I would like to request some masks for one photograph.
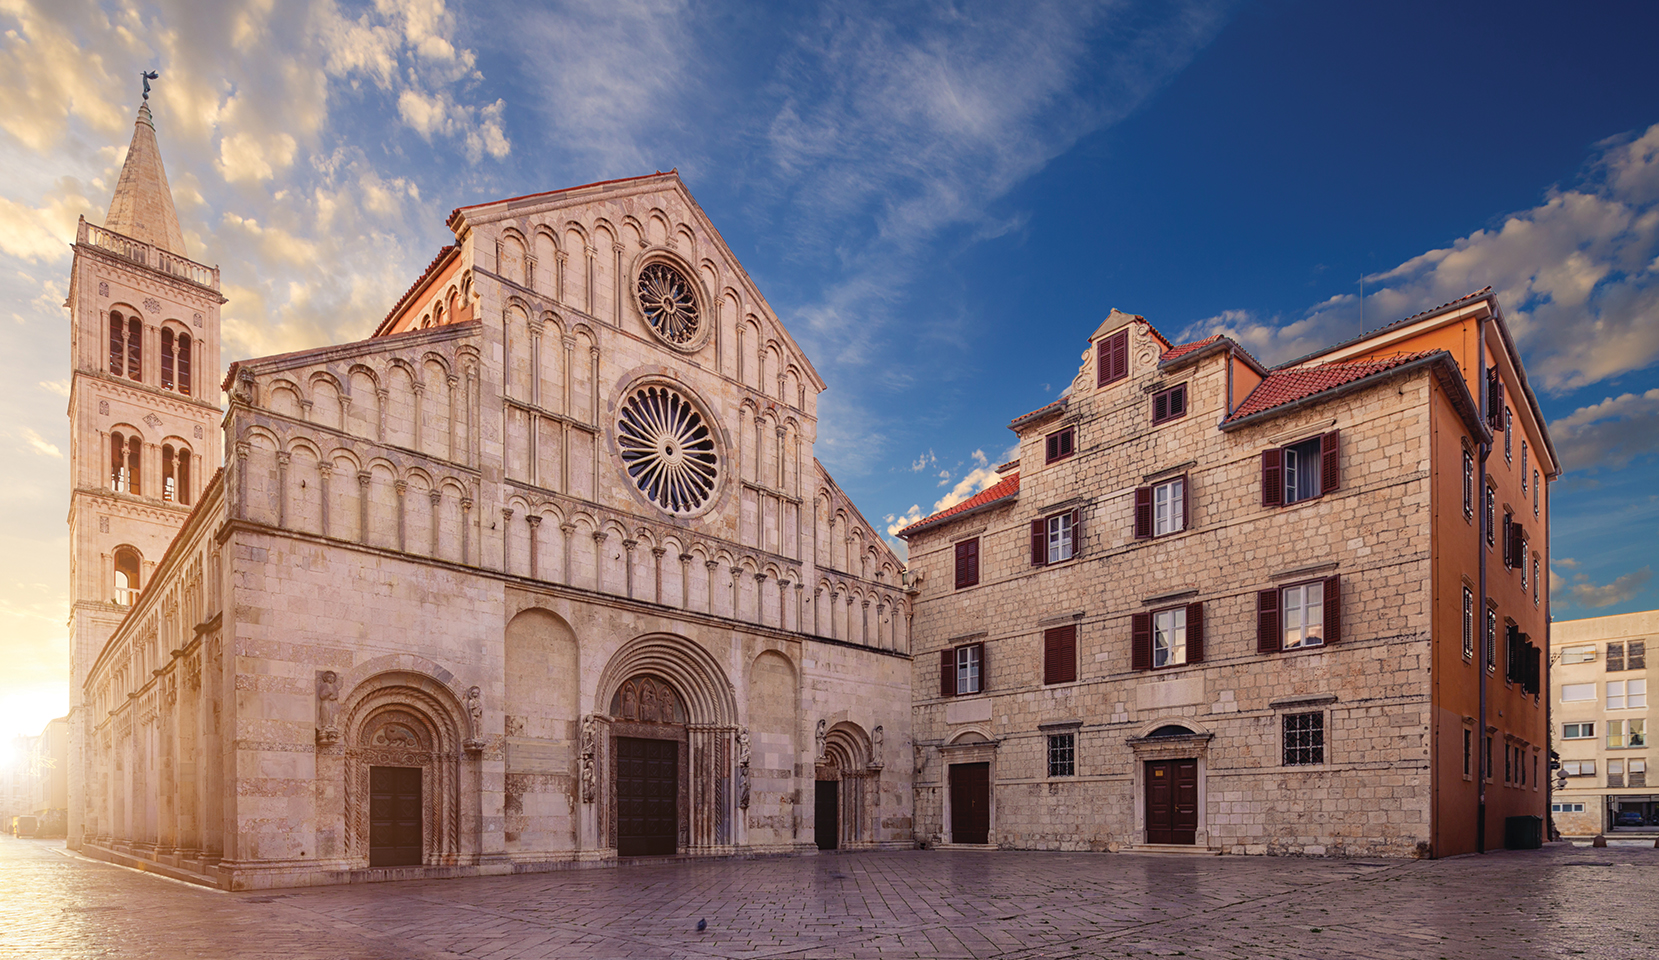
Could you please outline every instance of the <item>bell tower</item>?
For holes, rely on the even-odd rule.
[[[220,271],[189,259],[159,150],[148,99],[148,75],[131,142],[103,227],[79,221],[67,300],[71,329],[71,418],[70,587],[71,710],[69,843],[80,844],[86,753],[101,717],[89,716],[83,708],[83,681],[106,642],[143,590],[222,457],[220,393]]]

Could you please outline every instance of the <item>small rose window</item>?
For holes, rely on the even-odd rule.
[[[623,402],[617,428],[617,438],[625,470],[640,492],[662,509],[673,514],[690,514],[704,505],[712,495],[718,475],[717,456],[712,432],[699,411],[680,394],[660,384],[637,389]]]
[[[655,331],[669,343],[680,346],[691,344],[701,332],[700,307],[691,282],[670,264],[655,261],[640,270],[637,286],[637,294],[641,310]]]

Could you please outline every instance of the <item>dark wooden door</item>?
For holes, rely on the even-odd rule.
[[[968,763],[950,765],[951,837],[953,843],[988,844],[990,817],[989,763]]]
[[[619,737],[616,742],[618,850],[620,856],[671,855],[677,853],[677,807],[678,785],[677,766],[679,745],[678,741]]]
[[[1146,765],[1146,839],[1149,844],[1194,844],[1196,840],[1197,810],[1197,783],[1196,760],[1149,761]]]
[[[422,769],[414,768],[372,766],[370,770],[370,830],[369,843],[371,867],[417,865],[422,864]]]
[[[833,850],[838,848],[838,835],[839,831],[838,812],[839,797],[838,793],[839,781],[815,781],[815,835],[818,848],[822,850]]]

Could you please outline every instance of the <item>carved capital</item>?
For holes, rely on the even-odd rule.
[[[277,464],[284,466],[288,465],[291,461],[291,457],[290,453],[283,451],[278,451],[276,455]]]
[[[596,531],[591,535],[596,544],[603,544],[608,538],[608,532],[602,531]]]
[[[372,479],[372,474],[368,471],[360,471],[355,475],[360,487],[367,487]]]
[[[650,552],[656,558],[660,560],[667,552],[666,548],[660,547],[653,547]]]
[[[567,536],[574,533],[577,528],[575,524],[569,522],[565,522],[560,525],[559,529]]]
[[[621,542],[627,552],[632,553],[640,543],[636,540],[630,539],[625,539]]]
[[[544,518],[542,516],[534,514],[528,514],[525,518],[527,523],[533,528],[538,527],[542,522]]]
[[[463,512],[469,512],[473,508],[474,502],[471,497],[463,497],[460,502]]]
[[[504,520],[510,521],[514,515],[515,511],[509,507],[505,507],[501,509],[501,513]]]
[[[408,484],[406,480],[399,479],[393,483],[395,491],[399,497],[403,497],[407,493]]]
[[[318,462],[318,472],[323,478],[327,478],[331,476],[333,471],[333,465],[325,462]]]
[[[435,507],[440,504],[442,497],[441,491],[433,490],[429,494],[430,503]]]

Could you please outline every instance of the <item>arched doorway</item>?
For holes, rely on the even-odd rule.
[[[1140,833],[1146,845],[1207,846],[1204,779],[1208,744],[1213,735],[1194,729],[1184,720],[1177,722],[1156,722],[1142,727],[1143,733],[1129,741],[1137,762],[1135,771],[1139,796],[1137,819]]]
[[[682,776],[688,744],[684,700],[665,679],[646,673],[626,679],[614,694],[609,709],[612,721],[617,852],[619,856],[673,855],[678,851]]]
[[[583,717],[580,759],[584,844],[617,850],[618,855],[641,855],[642,845],[654,852],[721,853],[734,849],[742,841],[738,812],[738,729],[734,688],[719,665],[701,645],[673,635],[653,635],[632,640],[613,656],[601,674],[595,713]],[[644,844],[639,822],[629,824],[627,852],[623,850],[623,816],[635,817],[642,792],[651,798],[652,841]],[[659,833],[667,816],[667,796],[673,796],[673,850]],[[627,790],[629,806],[618,804]]]
[[[823,851],[861,846],[870,834],[870,824],[873,818],[867,805],[875,792],[872,786],[875,777],[879,776],[880,768],[871,763],[870,737],[858,725],[842,721],[824,733],[823,755],[818,759],[815,770],[814,820],[816,845]]]

